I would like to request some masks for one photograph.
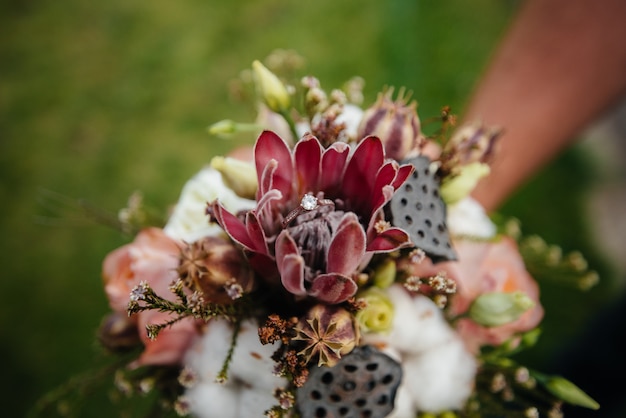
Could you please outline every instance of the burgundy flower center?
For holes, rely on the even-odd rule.
[[[326,272],[326,261],[328,248],[340,222],[344,214],[343,211],[334,210],[331,206],[319,206],[317,209],[301,213],[294,221],[292,226],[288,227],[288,231],[290,235],[295,241],[306,264],[305,279],[311,279],[320,274]]]

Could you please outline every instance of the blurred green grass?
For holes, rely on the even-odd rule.
[[[22,416],[38,397],[73,375],[90,368],[96,355],[95,331],[107,308],[100,277],[101,260],[107,253],[130,239],[106,227],[73,220],[70,212],[41,223],[41,216],[50,216],[50,209],[40,202],[43,189],[86,200],[115,214],[134,190],[141,189],[149,203],[162,207],[174,203],[184,182],[212,157],[237,144],[208,137],[205,126],[220,119],[250,120],[252,112],[228,99],[228,82],[255,59],[262,58],[276,48],[294,49],[307,58],[307,71],[318,76],[326,88],[336,87],[355,74],[366,78],[365,98],[370,103],[383,85],[405,86],[414,92],[422,118],[436,115],[443,104],[460,112],[482,70],[517,7],[517,1],[490,0],[435,2],[396,0],[381,2],[360,0],[303,2],[280,0],[216,2],[120,1],[93,3],[76,0],[38,2],[11,0],[0,4],[0,248],[3,270],[0,297],[0,356],[4,364],[1,392],[5,416]],[[582,203],[593,176],[593,167],[573,149],[514,197],[503,211],[520,216],[526,231],[539,233],[567,248],[579,248],[591,255],[593,267],[610,274],[589,240]],[[557,288],[546,295],[556,308],[547,315],[546,334],[554,333],[530,360],[542,364],[568,338],[572,337],[590,312],[599,306],[605,293],[603,288],[584,296]],[[84,416],[116,416],[105,399],[99,399],[98,408],[88,407]],[[558,306],[563,296],[577,306]],[[552,195],[554,188],[562,192],[556,203]],[[558,325],[565,318],[568,326]]]

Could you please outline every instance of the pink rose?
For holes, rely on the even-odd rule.
[[[149,228],[141,231],[132,243],[123,246],[109,253],[103,263],[104,286],[112,310],[125,313],[129,302],[130,291],[142,281],[146,281],[159,296],[172,300],[176,298],[169,289],[169,285],[178,277],[176,270],[179,262],[180,248],[179,243],[166,235],[159,228]],[[180,363],[184,354],[197,332],[195,320],[187,318],[163,330],[156,340],[150,340],[147,336],[145,325],[162,323],[172,318],[172,314],[149,311],[145,311],[132,316],[136,319],[140,337],[146,349],[132,366],[149,365],[166,365]]]
[[[464,314],[471,304],[479,295],[489,292],[507,292],[522,291],[535,302],[535,306],[524,313],[515,321],[496,327],[483,327],[468,319],[460,319],[457,324],[457,330],[471,351],[476,352],[484,345],[499,345],[517,333],[528,331],[534,328],[540,323],[544,312],[539,300],[539,287],[527,271],[515,241],[506,236],[495,242],[481,242],[466,240],[459,240],[454,243],[460,260],[433,265],[428,259],[421,263],[414,273],[422,277],[436,274],[437,272],[444,271],[457,282],[457,293],[451,297],[450,312],[454,315]]]

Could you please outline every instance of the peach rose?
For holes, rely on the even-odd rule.
[[[455,242],[459,260],[454,262],[447,262],[433,265],[428,259],[421,263],[413,273],[421,277],[433,275],[443,270],[457,282],[457,293],[451,297],[450,310],[453,315],[459,315],[465,313],[476,298],[483,293],[492,292],[507,292],[522,291],[535,302],[535,306],[524,313],[515,321],[496,327],[483,327],[468,319],[460,319],[457,324],[457,330],[471,351],[476,352],[484,345],[499,345],[517,333],[528,331],[536,327],[542,319],[544,312],[539,300],[539,287],[527,271],[515,241],[508,237],[504,237],[495,242],[484,242],[461,240]]]
[[[126,312],[131,290],[142,281],[146,281],[161,297],[173,300],[176,298],[169,289],[169,285],[178,277],[176,270],[179,262],[180,244],[166,235],[159,228],[147,228],[138,233],[134,241],[111,252],[103,262],[104,287],[112,309],[118,312]],[[195,320],[187,318],[163,330],[155,341],[149,339],[145,328],[146,324],[160,324],[172,318],[172,314],[146,310],[135,315],[141,340],[145,346],[145,350],[133,366],[148,365],[166,365],[180,363],[185,352],[197,333]]]

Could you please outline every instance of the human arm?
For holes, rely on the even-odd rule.
[[[622,0],[606,0],[594,2],[587,0],[528,0],[522,6],[509,31],[505,36],[469,103],[463,119],[468,121],[478,119],[489,125],[497,125],[504,129],[492,167],[492,173],[479,184],[472,195],[489,210],[495,209],[520,185],[574,139],[578,133],[626,93],[626,2]]]

